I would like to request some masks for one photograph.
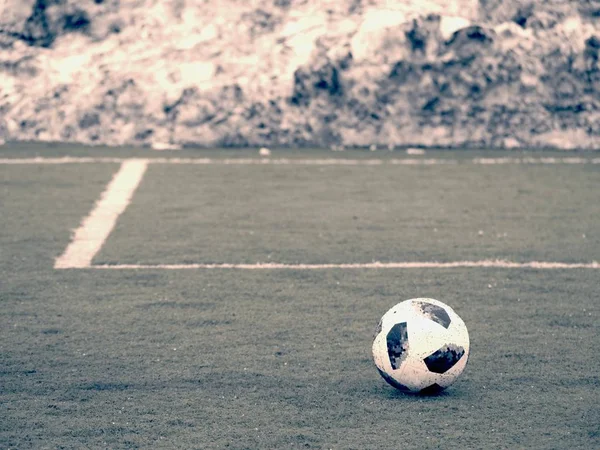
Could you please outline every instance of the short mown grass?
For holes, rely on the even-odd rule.
[[[190,270],[53,270],[53,263],[118,166],[113,164],[0,167],[0,448],[336,448],[594,448],[600,444],[598,400],[600,287],[598,270],[504,270],[496,269],[264,271]],[[125,212],[96,262],[264,261],[268,251],[281,262],[460,259],[505,256],[518,260],[541,259],[589,261],[600,253],[596,195],[600,169],[586,166],[528,166],[404,168],[366,168],[185,167],[151,166],[129,209]],[[453,306],[469,327],[472,346],[467,370],[452,387],[439,396],[406,396],[389,387],[378,375],[369,355],[372,335],[380,316],[397,301],[422,296],[437,298]],[[496,236],[509,229],[507,238]]]

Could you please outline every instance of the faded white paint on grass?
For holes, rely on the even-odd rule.
[[[120,164],[131,159],[132,158],[101,157],[72,157],[67,156],[63,157],[43,157],[21,158],[0,158],[0,165],[50,165],[73,164],[113,163]]]
[[[556,165],[563,164],[567,165],[600,164],[600,158],[568,157],[525,157],[521,158],[513,157],[460,159],[440,158],[412,158],[390,159],[353,159],[339,158],[305,159],[278,158],[164,158],[157,157],[134,159],[149,164],[200,165],[266,165],[289,166],[370,166],[393,165],[451,165],[462,164],[485,165]],[[106,157],[64,157],[50,158],[36,157],[34,158],[0,158],[0,165],[73,164],[106,163],[121,163],[134,160],[130,158]]]
[[[128,159],[124,161],[119,170],[115,175],[88,216],[84,218],[79,228],[75,231],[72,241],[61,256],[55,260],[55,269],[84,268],[90,267],[92,259],[98,252],[111,232],[118,218],[128,206],[135,191],[142,179],[147,167],[147,160]]]
[[[536,261],[526,262],[515,262],[503,260],[482,260],[476,261],[426,262],[389,262],[302,264],[267,263],[239,264],[224,263],[220,264],[208,264],[204,263],[190,264],[125,264],[95,265],[90,268],[107,270],[144,269],[176,270],[181,269],[227,269],[250,270],[315,270],[338,269],[439,269],[462,268],[489,268],[512,269],[536,269],[540,270],[557,269],[600,269],[600,263],[595,261],[588,263],[572,263]]]

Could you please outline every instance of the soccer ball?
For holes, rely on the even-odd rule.
[[[443,390],[455,381],[465,368],[469,354],[469,335],[463,320],[447,305],[437,300],[426,298],[415,298],[398,303],[383,315],[376,330],[372,348],[374,361],[379,372],[386,382],[403,392],[422,393],[434,393]]]

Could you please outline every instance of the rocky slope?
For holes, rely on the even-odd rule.
[[[544,0],[540,1],[502,0],[250,0],[189,1],[183,0],[0,0],[0,140],[64,141],[111,145],[288,146],[435,146],[600,148],[600,0]]]

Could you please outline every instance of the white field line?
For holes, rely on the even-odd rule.
[[[136,188],[143,176],[148,164],[244,165],[321,166],[444,165],[466,164],[483,165],[530,164],[539,165],[572,164],[600,164],[600,158],[562,157],[526,157],[476,158],[463,160],[442,158],[356,159],[329,158],[323,159],[257,158],[129,158],[107,157],[62,157],[56,158],[37,157],[33,158],[0,158],[0,165],[115,163],[122,164],[121,169],[107,188],[97,205],[75,233],[74,239],[63,255],[56,260],[55,268],[134,269],[233,269],[250,270],[273,269],[308,270],[331,269],[399,269],[430,268],[498,268],[563,269],[600,269],[599,262],[583,263],[541,262],[537,261],[519,263],[501,260],[466,261],[444,262],[410,262],[327,264],[292,264],[270,263],[242,264],[161,264],[152,265],[138,264],[91,265],[91,260],[100,249],[113,228],[118,217],[127,207]]]
[[[121,158],[99,157],[59,157],[55,158],[49,157],[35,157],[31,158],[0,158],[0,165],[49,165],[72,164],[103,163],[116,163],[121,164],[128,160],[132,160],[132,158]]]
[[[353,159],[333,158],[311,159],[273,158],[151,158],[134,159],[138,161],[143,161],[147,164],[207,165],[262,165],[285,166],[370,166],[393,165],[417,166],[466,164],[483,165],[517,165],[521,164],[530,165],[548,165],[565,164],[569,165],[600,164],[600,158],[564,157],[525,157],[521,158],[511,157],[503,157],[499,158],[475,158],[469,159],[421,158],[383,159]],[[54,158],[36,157],[34,158],[0,158],[0,165],[37,165],[108,163],[122,163],[133,160],[132,158],[104,157],[62,157]]]
[[[80,226],[75,232],[72,240],[63,254],[55,260],[55,269],[82,268],[89,267],[93,258],[98,252],[111,232],[118,218],[130,203],[132,196],[142,179],[147,167],[147,160],[140,160],[130,159],[123,162],[119,170],[115,175],[88,216],[84,218]]]
[[[321,264],[295,264],[273,263],[238,264],[204,264],[200,263],[196,264],[117,264],[93,265],[89,268],[106,270],[145,269],[160,269],[167,270],[190,269],[226,269],[249,270],[313,270],[336,269],[436,269],[459,268],[486,268],[519,269],[600,269],[600,263],[594,261],[590,263],[569,263],[536,261],[526,262],[514,262],[503,260],[481,260],[476,261],[430,262],[388,262]]]

